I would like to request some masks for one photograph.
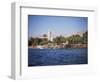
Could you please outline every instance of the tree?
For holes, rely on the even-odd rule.
[[[48,44],[48,40],[46,39],[41,39],[40,43],[39,44],[39,45],[43,45]]]
[[[87,44],[88,38],[88,32],[85,32],[83,35],[83,43],[86,44]]]
[[[32,41],[30,40],[28,40],[28,46],[32,46]]]
[[[28,46],[32,46],[33,44],[34,38],[30,37],[32,38],[29,38],[28,42]]]
[[[45,34],[43,34],[43,37],[47,37],[47,35]]]
[[[67,40],[68,40],[70,44],[75,44],[82,43],[82,37],[78,35],[73,35],[67,38]]]
[[[62,36],[58,36],[60,37],[57,37],[53,39],[54,43],[57,43],[58,45],[62,43],[65,43],[66,42],[66,38]]]

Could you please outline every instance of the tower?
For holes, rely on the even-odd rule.
[[[53,41],[52,34],[53,33],[48,30],[48,41]]]

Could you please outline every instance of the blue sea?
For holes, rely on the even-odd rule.
[[[67,65],[82,64],[88,64],[88,53],[87,48],[75,48],[61,49],[38,49],[28,48],[28,65],[29,67],[34,66],[45,66],[60,65]]]

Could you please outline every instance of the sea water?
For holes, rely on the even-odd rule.
[[[68,65],[83,64],[88,64],[88,55],[87,48],[75,48],[61,49],[40,49],[28,48],[28,66],[42,66],[57,65]]]

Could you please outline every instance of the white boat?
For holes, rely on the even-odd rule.
[[[43,47],[39,45],[39,46],[36,47],[40,49],[45,49]]]

